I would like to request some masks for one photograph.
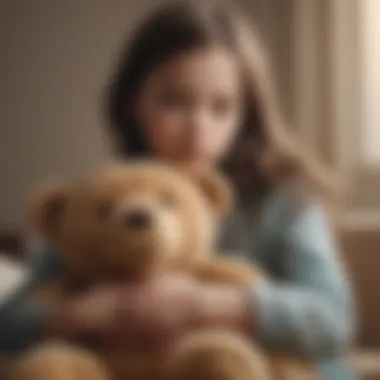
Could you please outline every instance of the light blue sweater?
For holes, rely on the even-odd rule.
[[[323,210],[317,199],[312,200],[298,208],[299,202],[292,191],[284,188],[277,191],[267,198],[258,211],[246,203],[243,208],[236,205],[221,232],[220,246],[226,251],[260,265],[273,280],[270,285],[252,289],[252,301],[253,313],[258,320],[260,338],[263,343],[312,357],[315,361],[322,380],[348,380],[356,378],[343,359],[353,334],[353,309],[349,286],[340,262],[337,256],[335,243]],[[34,286],[59,273],[60,269],[52,254],[48,251],[33,269],[29,280],[0,310],[0,351],[25,349],[38,339],[48,307],[35,309],[26,306],[24,300]]]

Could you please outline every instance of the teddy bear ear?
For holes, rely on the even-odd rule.
[[[219,173],[213,170],[208,170],[200,173],[193,173],[192,176],[194,180],[201,190],[209,202],[211,206],[215,213],[216,217],[221,219],[225,217],[228,213],[231,205],[232,191],[229,182]]]
[[[56,231],[64,211],[68,196],[68,190],[66,184],[50,184],[38,190],[32,198],[30,205],[29,215],[32,226],[36,231],[46,237],[48,237]]]

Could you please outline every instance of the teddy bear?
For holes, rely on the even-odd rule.
[[[251,285],[266,280],[258,269],[217,255],[215,242],[218,228],[229,209],[232,196],[228,182],[217,172],[209,170],[201,172],[162,163],[143,160],[110,165],[79,180],[47,187],[38,192],[32,203],[31,211],[32,223],[53,246],[66,270],[64,276],[37,290],[29,302],[47,301],[60,303],[83,286],[94,286],[97,282],[117,279],[138,278],[155,271],[174,271],[193,276],[198,280],[232,284]],[[103,347],[98,344],[81,345],[75,340],[43,342],[19,357],[11,373],[11,380],[125,380],[185,380],[189,379],[226,380],[312,379],[308,365],[287,357],[270,355],[250,338],[228,328],[217,327],[213,329],[196,329],[158,353],[135,352],[131,347]]]

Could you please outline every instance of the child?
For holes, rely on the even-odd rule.
[[[117,327],[121,337],[134,332],[142,337],[148,333],[161,343],[186,329],[188,319],[197,318],[202,325],[221,323],[233,325],[266,344],[311,357],[315,360],[321,379],[334,380],[354,378],[342,358],[352,335],[353,316],[349,288],[335,251],[334,241],[325,208],[328,196],[324,178],[286,132],[268,78],[268,67],[256,40],[244,17],[233,7],[220,1],[175,1],[155,10],[144,22],[125,52],[109,93],[108,114],[119,153],[126,157],[151,157],[192,165],[200,170],[209,165],[220,165],[235,186],[238,199],[221,235],[221,248],[241,254],[249,260],[258,262],[273,279],[273,285],[246,290],[234,287],[202,286],[173,277],[163,279],[120,298],[117,289],[110,288],[94,290],[73,301],[62,310],[53,310],[47,305],[36,310],[27,306],[25,298],[34,287],[61,270],[50,253],[45,254],[40,265],[34,270],[31,282],[0,310],[0,348],[23,350],[44,335],[64,335],[70,332],[103,332],[110,328],[119,301],[127,305],[126,323]]]

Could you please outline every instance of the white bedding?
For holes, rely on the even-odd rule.
[[[10,259],[5,255],[0,253],[0,305],[17,287],[17,286],[21,284],[25,277],[27,272],[26,268],[22,265]]]

